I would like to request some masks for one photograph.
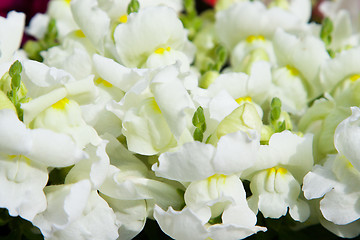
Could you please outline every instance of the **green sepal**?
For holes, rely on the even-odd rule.
[[[131,0],[131,1],[128,6],[127,11],[128,14],[135,12],[138,12],[140,7],[139,1],[137,0]]]
[[[197,128],[196,128],[193,135],[194,140],[197,141],[202,142],[203,138],[203,133],[201,129]]]
[[[22,66],[21,64],[17,59],[11,66],[9,70],[9,75],[13,78],[16,74],[20,74],[22,71]]]
[[[203,109],[200,105],[195,112],[193,118],[192,117],[192,122],[195,127],[200,129],[203,132],[205,132],[206,128],[205,117]]]
[[[333,24],[330,18],[326,17],[323,19],[321,31],[320,33],[320,37],[325,44],[327,46],[331,44],[332,38],[331,34],[333,30]]]

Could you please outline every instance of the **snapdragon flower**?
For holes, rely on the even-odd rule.
[[[48,172],[47,167],[64,167],[72,165],[82,159],[87,158],[87,154],[82,151],[73,141],[69,136],[44,129],[28,129],[18,118],[14,111],[7,109],[0,110],[1,144],[1,186],[5,190],[1,192],[0,200],[1,206],[9,209],[9,213],[13,216],[19,215],[24,218],[32,221],[36,214],[45,210],[46,206],[46,199],[43,190],[48,180]]]
[[[360,234],[357,225],[358,220],[360,216],[357,207],[357,202],[359,198],[359,188],[355,183],[359,181],[360,174],[359,170],[357,141],[359,129],[358,123],[359,119],[359,108],[353,106],[351,116],[347,118],[338,125],[334,137],[335,146],[339,154],[329,156],[323,165],[318,165],[314,166],[313,170],[305,176],[303,188],[306,199],[322,198],[320,201],[320,209],[323,216],[326,220],[334,223],[323,225],[327,228],[340,236],[352,238]],[[332,224],[340,225],[342,226],[335,226]]]
[[[249,208],[246,201],[246,195],[242,183],[237,174],[242,171],[253,165],[259,144],[259,135],[254,131],[247,133],[240,131],[228,134],[222,137],[219,141],[216,148],[214,146],[196,141],[184,144],[178,151],[160,154],[159,163],[155,163],[152,168],[158,176],[191,184],[183,184],[187,187],[184,195],[186,206],[180,211],[175,211],[171,207],[166,211],[156,205],[155,209],[154,216],[157,221],[164,232],[177,239],[187,239],[195,233],[195,239],[204,239],[208,238],[217,239],[223,238],[232,239],[244,238],[259,231],[263,231],[266,229],[255,225],[256,223],[256,218],[253,212]],[[177,228],[177,224],[181,224],[182,228]]]
[[[307,135],[300,137],[289,131],[284,131],[272,135],[269,141],[269,145],[261,145],[259,151],[257,160],[255,162],[254,166],[244,171],[241,176],[246,179],[250,179],[250,187],[252,195],[248,200],[250,206],[255,212],[261,211],[264,217],[277,218],[287,214],[288,208],[292,219],[303,222],[310,216],[310,209],[306,201],[301,199],[301,188],[302,180],[306,173],[311,170],[313,165],[312,148],[312,135]]]

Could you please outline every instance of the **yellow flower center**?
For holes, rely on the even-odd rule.
[[[359,74],[355,74],[353,75],[349,78],[351,82],[352,81],[354,82],[357,81],[360,77],[360,75]]]
[[[263,35],[259,35],[255,36],[256,35],[251,35],[247,37],[246,40],[248,43],[251,43],[255,41],[265,41],[265,37]]]
[[[65,98],[63,98],[63,99],[59,101],[52,105],[53,108],[61,110],[65,109],[65,106],[69,103],[69,99]]]
[[[126,23],[128,20],[128,16],[127,15],[124,15],[120,16],[118,20],[122,23]]]
[[[235,101],[239,104],[243,103],[244,102],[252,102],[252,98],[248,96],[244,97],[241,97],[236,99]]]
[[[64,0],[69,6],[71,2],[71,1],[72,0]]]
[[[105,80],[101,78],[97,78],[95,81],[96,84],[99,85],[101,84],[106,87],[110,87],[109,88],[113,86],[112,84]]]
[[[289,71],[292,76],[298,76],[300,74],[299,70],[292,66],[288,65],[286,67],[288,71]]]
[[[157,54],[164,54],[165,51],[169,51],[172,49],[170,47],[164,48],[160,47],[162,48],[155,49],[157,50],[153,51]]]

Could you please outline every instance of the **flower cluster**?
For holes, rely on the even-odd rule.
[[[319,7],[325,17],[321,25],[310,21],[312,6],[311,0],[218,0],[213,8],[200,14],[196,12],[194,0],[50,0],[46,14],[36,14],[25,30],[25,15],[14,11],[0,18],[0,206],[7,209],[10,216],[18,216],[29,221],[40,230],[45,239],[131,239],[141,232],[148,219],[155,220],[164,233],[178,240],[243,239],[253,234],[272,230],[265,220],[287,218],[294,230],[319,223],[337,236],[351,238],[360,235],[360,149],[360,94],[360,27],[359,0],[324,1]],[[35,38],[20,48],[23,31]]]

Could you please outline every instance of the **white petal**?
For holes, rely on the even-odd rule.
[[[360,218],[360,208],[358,202],[360,194],[359,192],[354,192],[350,193],[346,192],[345,187],[338,187],[327,193],[323,199],[320,203],[320,208],[323,215],[326,219],[336,224],[342,225],[347,224]]]
[[[98,195],[96,191],[92,191],[90,195],[86,206],[81,216],[77,219],[71,223],[64,229],[55,232],[51,239],[75,239],[79,240],[98,239],[110,240],[117,239],[118,235],[118,226],[115,214],[112,209],[108,206],[107,202]]]
[[[319,165],[315,165],[312,171],[305,175],[303,182],[303,186],[302,189],[306,198],[309,199],[319,198],[323,196],[332,189],[336,186],[336,178],[335,176],[330,170],[323,167]]]
[[[25,154],[29,152],[32,146],[32,140],[30,136],[30,133],[24,124],[18,119],[17,114],[13,111],[9,109],[2,109],[0,112],[0,152],[10,155]]]
[[[302,200],[298,200],[293,206],[290,206],[289,212],[292,218],[297,221],[304,222],[309,218],[310,214],[310,208],[307,202],[306,202]]]
[[[334,140],[335,146],[339,153],[343,154],[359,172],[360,170],[360,151],[359,147],[360,141],[360,109],[356,107],[351,107],[352,115],[339,124],[335,131]]]
[[[252,166],[256,160],[257,154],[258,149],[260,145],[259,135],[254,131],[249,131],[249,134],[242,131],[237,132],[228,134],[220,138],[219,142],[217,144],[217,149],[213,161],[214,168],[217,173],[230,174],[242,171]]]
[[[109,162],[109,158],[105,151],[105,146],[106,148],[107,141],[102,141],[100,145],[96,146],[91,145],[91,144],[86,147],[85,152],[89,155],[89,159],[84,159],[77,163],[75,165],[66,176],[65,183],[73,183],[81,180],[82,179],[89,179],[92,183],[93,189],[98,189],[99,187],[104,181],[108,172]]]
[[[141,232],[145,224],[148,215],[147,210],[147,205],[145,200],[120,200],[104,196],[103,198],[107,201],[110,206],[114,211],[116,215],[117,220],[121,223],[121,225],[118,231],[119,235],[119,239],[126,240],[130,240],[134,238],[137,234]]]
[[[48,205],[46,210],[40,214],[36,215],[32,222],[35,226],[39,227],[41,231],[45,238],[49,238],[57,231],[63,229],[76,219],[80,217],[87,204],[88,199],[90,192],[91,185],[88,180],[84,180],[77,183],[69,185],[57,185],[49,186],[45,188],[45,192],[47,200]]]
[[[160,155],[159,160],[159,165],[155,164],[152,167],[153,172],[154,170],[157,176],[179,181],[190,181],[201,180],[206,178],[216,173],[211,163],[215,150],[213,146],[209,144],[205,144],[197,141],[194,142],[186,143],[176,152],[167,152]]]
[[[49,130],[43,129],[32,129],[31,132],[33,143],[31,151],[25,155],[28,157],[47,166],[58,167],[63,167],[72,165],[82,159],[87,158],[87,156],[74,142],[70,137],[64,134],[60,134]]]
[[[0,207],[7,208],[11,216],[17,216],[19,215],[23,218],[32,221],[35,215],[45,210],[46,208],[46,199],[43,190],[48,180],[48,174],[46,166],[34,162],[22,156],[13,157],[3,156],[0,157],[0,188],[2,189],[0,192]]]
[[[16,12],[11,10],[6,18],[1,17],[0,20],[0,63],[10,61],[14,53],[20,46],[21,41],[24,30],[25,20],[25,14]]]
[[[179,71],[176,66],[173,65],[165,68],[157,74],[154,77],[150,85],[150,88],[154,95],[155,100],[158,105],[168,124],[175,137],[179,139],[187,125],[189,120],[193,116],[186,113],[190,111],[192,112],[195,110],[194,105],[187,91],[182,83],[178,77]]]
[[[71,8],[73,15],[74,19],[84,33],[101,53],[104,51],[104,42],[106,34],[109,30],[110,24],[110,19],[104,11],[99,8],[96,0],[76,0],[71,2]]]
[[[111,59],[95,54],[93,57],[94,66],[99,75],[105,80],[117,87],[126,92],[146,73],[146,70],[135,69],[127,68]]]
[[[190,239],[197,240],[204,240],[208,235],[208,233],[202,224],[200,219],[189,208],[185,208],[181,211],[174,211],[171,206],[166,212],[159,207],[155,205],[154,213],[154,217],[158,223],[163,232],[167,234],[173,238],[179,240],[186,240]]]

